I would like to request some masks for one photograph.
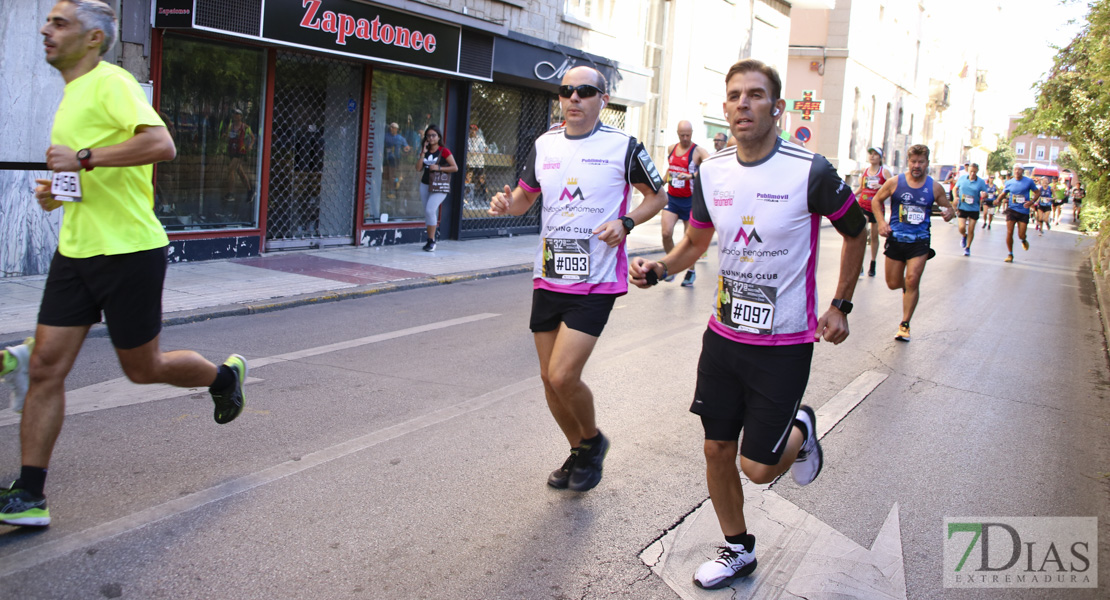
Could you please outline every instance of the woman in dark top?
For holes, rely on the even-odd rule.
[[[433,193],[430,189],[430,174],[434,172],[455,173],[458,169],[454,157],[448,149],[440,145],[443,136],[436,125],[429,125],[424,134],[423,142],[422,159],[417,168],[423,170],[420,186],[420,194],[425,210],[425,218],[427,233],[427,241],[422,250],[430,252],[436,249],[435,234],[438,223],[438,211],[441,204],[447,197],[447,193]]]

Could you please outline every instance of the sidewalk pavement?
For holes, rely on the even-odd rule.
[[[272,311],[312,303],[361,297],[380,293],[443,284],[463,280],[529,272],[539,243],[538,234],[462,241],[442,240],[432,254],[421,250],[421,243],[378,247],[344,247],[318,250],[271,252],[259,257],[170,264],[167,272],[163,296],[164,321],[167,326],[219,317]],[[46,275],[0,278],[0,346],[15,344],[34,331]],[[635,228],[626,241],[629,256],[662,252],[659,216]],[[96,325],[93,333],[103,330],[103,325]]]

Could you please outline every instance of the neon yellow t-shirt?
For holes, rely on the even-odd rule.
[[[168,237],[153,211],[152,165],[130,167],[97,167],[90,171],[80,171],[82,201],[78,203],[65,202],[58,249],[63,256],[77,258],[130,253],[168,246]],[[140,126],[166,126],[148,102],[142,90],[132,75],[120,67],[102,61],[91,71],[65,85],[63,100],[56,112],[50,142],[67,146],[75,150],[90,148],[95,157],[96,148],[117,144],[129,140]]]

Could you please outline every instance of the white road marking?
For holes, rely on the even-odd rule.
[[[905,576],[900,533],[899,508],[895,503],[870,549],[866,549],[782,497],[766,485],[754,485],[745,479],[745,513],[749,530],[757,536],[756,550],[759,566],[753,575],[736,580],[730,585],[734,599],[765,598],[825,598],[906,599]],[[681,597],[687,600],[715,597],[721,593],[701,590],[692,583],[692,575],[701,563],[714,557],[713,548],[722,535],[711,502],[707,500],[676,527],[641,553],[641,559]],[[824,437],[885,379],[887,374],[867,370],[817,410],[819,436]]]
[[[0,579],[103,541],[144,527],[317,466],[361,451],[408,434],[484,408],[502,400],[543,386],[538,375],[474,398],[306,455],[297,460],[290,460],[239,478],[123,517],[40,545],[5,556],[0,564]]]
[[[207,400],[208,391],[206,387],[182,388],[164,384],[142,385],[132,383],[125,376],[66,392],[66,415],[78,414],[196,394],[204,394]],[[482,313],[473,315],[340,342],[273,356],[248,360],[251,373],[258,368],[280,362],[292,361],[337,351],[344,350],[492,318],[501,315],[492,313]],[[0,426],[18,423],[22,417],[8,409],[0,410]],[[263,380],[248,376],[247,385]]]

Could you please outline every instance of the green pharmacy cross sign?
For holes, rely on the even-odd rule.
[[[815,90],[804,90],[802,93],[802,99],[787,100],[789,112],[802,112],[802,121],[809,121],[813,120],[813,113],[818,113],[823,112],[823,106],[824,100],[818,100],[814,98],[816,94]]]

